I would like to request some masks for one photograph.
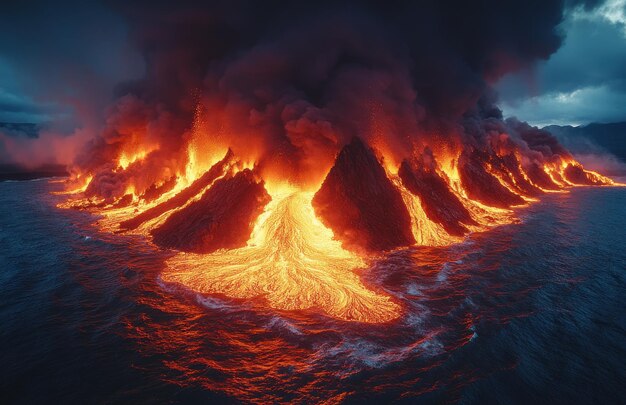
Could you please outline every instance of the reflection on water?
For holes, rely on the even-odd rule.
[[[626,354],[626,324],[624,316],[626,277],[624,189],[578,189],[566,194],[552,194],[521,212],[522,223],[475,235],[463,244],[441,248],[417,248],[396,252],[373,264],[362,282],[385,290],[402,306],[402,316],[390,323],[377,325],[345,322],[323,316],[319,311],[281,312],[217,295],[200,295],[160,279],[160,271],[170,254],[156,250],[141,238],[98,233],[88,214],[55,209],[48,182],[23,183],[0,183],[0,255],[3,302],[0,307],[4,371],[0,402],[132,402],[171,403],[207,400],[230,402],[358,402],[365,401],[525,403],[529,401],[624,402],[622,360]]]

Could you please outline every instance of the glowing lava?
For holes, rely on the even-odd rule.
[[[162,276],[163,281],[179,283],[201,293],[218,293],[237,298],[257,297],[267,302],[269,306],[283,310],[296,310],[319,309],[331,316],[345,320],[365,322],[385,322],[400,316],[400,307],[388,297],[373,291],[364,285],[354,270],[367,266],[362,258],[342,248],[340,242],[333,239],[333,233],[315,217],[311,203],[314,193],[301,191],[291,186],[282,185],[270,190],[272,200],[257,221],[247,246],[236,249],[219,251],[208,255],[180,253],[167,261],[167,267]]]
[[[162,170],[151,185],[137,174],[160,168],[150,163],[158,148],[146,154],[122,152],[112,171],[79,173],[67,183],[71,194],[59,207],[88,209],[101,215],[98,224],[103,231],[139,234],[161,247],[180,249],[168,260],[161,276],[163,281],[180,285],[202,294],[219,294],[238,299],[249,299],[279,310],[320,312],[341,320],[371,323],[389,322],[401,316],[401,308],[390,295],[364,283],[361,276],[371,260],[385,251],[412,245],[445,246],[463,241],[469,234],[516,221],[514,207],[536,201],[536,196],[546,191],[557,191],[577,185],[613,185],[611,180],[597,173],[586,171],[573,159],[556,156],[534,161],[514,148],[502,148],[501,153],[441,147],[403,158],[378,154],[360,141],[355,139],[339,153],[322,186],[312,184],[290,185],[275,168],[268,172],[254,160],[243,162],[227,147],[190,142],[176,170]],[[117,181],[124,185],[116,194],[102,196],[91,187],[93,183],[108,185]],[[388,242],[382,250],[363,243],[361,239]],[[208,247],[217,240],[229,242],[198,254],[198,246]],[[410,237],[394,241],[377,239],[406,234]],[[260,192],[261,198],[244,190],[247,186]],[[313,197],[324,195],[319,205]],[[196,133],[192,140],[204,139]]]

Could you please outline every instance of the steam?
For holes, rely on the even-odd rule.
[[[20,133],[15,133],[15,131],[7,131],[0,128],[0,162],[8,163],[17,165],[27,169],[34,169],[47,164],[70,165],[72,164],[77,154],[81,151],[88,140],[93,136],[91,132],[82,130],[78,130],[71,136],[61,136],[57,133],[46,129],[39,131],[38,137],[34,139],[27,137]]]
[[[244,160],[255,162],[263,174],[279,173],[294,183],[319,184],[340,148],[356,135],[398,161],[436,142],[486,147],[490,132],[511,133],[524,148],[546,155],[565,152],[547,132],[539,136],[531,129],[502,121],[490,85],[503,75],[547,57],[559,47],[561,40],[555,29],[563,14],[560,1],[512,5],[490,0],[484,7],[448,5],[437,2],[306,2],[293,5],[247,1],[217,2],[201,6],[191,2],[164,3],[114,4],[114,9],[128,20],[133,41],[144,56],[147,73],[143,80],[118,85],[121,96],[110,110],[105,128],[74,161],[81,170],[98,174],[108,186],[117,181],[120,194],[132,176],[115,172],[111,164],[123,150],[133,150],[136,145],[153,145],[160,153],[149,154],[140,165],[155,166],[155,160],[166,168],[158,173],[134,166],[154,179],[183,171],[190,141],[202,151],[218,145],[231,149]],[[528,24],[532,19],[533,35],[529,35]],[[523,145],[532,138],[531,147]]]
[[[525,68],[555,52],[563,41],[555,28],[562,20],[563,5],[560,1],[508,4],[493,0],[477,5],[438,2],[316,1],[297,2],[215,1],[205,4],[185,0],[177,2],[112,2],[97,6],[98,14],[82,8],[72,12],[81,17],[79,25],[95,43],[103,43],[103,34],[87,29],[110,24],[117,40],[127,30],[131,45],[142,55],[146,73],[141,79],[117,83],[113,91],[118,97],[103,110],[113,77],[132,76],[127,49],[108,50],[104,68],[117,74],[99,75],[88,57],[84,64],[53,64],[51,73],[62,79],[57,86],[46,86],[45,95],[56,94],[85,123],[73,141],[45,134],[30,150],[53,151],[40,157],[64,163],[72,159],[75,172],[88,173],[103,184],[91,187],[108,196],[118,196],[131,185],[139,192],[185,171],[190,145],[205,154],[218,146],[232,149],[241,159],[255,163],[262,175],[278,174],[297,184],[319,184],[341,147],[357,136],[396,162],[439,144],[488,149],[492,137],[507,133],[522,149],[532,151],[530,159],[543,159],[554,154],[567,154],[547,132],[540,135],[517,123],[503,122],[491,85],[506,73]],[[38,153],[28,157],[26,143],[3,137],[9,155],[18,161],[41,160]],[[115,163],[121,155],[139,151],[147,156],[121,172]],[[76,91],[72,95],[59,87],[67,84]],[[141,185],[132,173],[142,173]],[[42,27],[48,26],[41,10]],[[24,54],[23,60],[33,60],[32,55]]]
[[[607,152],[594,152],[596,153],[574,154],[575,159],[586,167],[586,168],[613,176],[626,176],[626,164],[615,156]]]
[[[549,133],[515,120],[503,120],[491,85],[503,75],[549,56],[561,43],[555,29],[562,15],[560,2],[509,5],[496,0],[461,6],[431,2],[317,1],[292,3],[231,0],[200,7],[191,2],[114,4],[116,10],[128,19],[136,46],[142,51],[147,69],[144,79],[119,85],[119,99],[110,107],[104,126],[75,159],[72,195],[59,207],[94,209],[102,214],[101,229],[144,234],[160,247],[182,250],[166,263],[163,279],[206,293],[220,293],[239,298],[258,297],[261,290],[270,306],[286,310],[318,308],[339,319],[378,323],[396,318],[399,310],[389,298],[364,288],[353,271],[364,264],[359,258],[416,244],[445,245],[462,241],[466,234],[513,221],[512,207],[523,205],[539,194],[578,184],[609,185],[613,181],[584,170]]]

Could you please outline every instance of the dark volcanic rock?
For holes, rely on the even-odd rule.
[[[121,198],[114,203],[113,207],[117,208],[121,208],[129,206],[133,201],[133,195],[131,194],[126,194]]]
[[[217,180],[204,194],[199,200],[174,213],[159,227],[152,231],[155,243],[162,247],[173,248],[184,251],[200,253],[209,253],[222,248],[230,249],[244,246],[249,239],[255,221],[271,198],[265,189],[262,181],[257,181],[251,170],[246,169],[233,176]]]
[[[404,186],[412,193],[420,198],[424,210],[427,216],[433,221],[443,226],[446,231],[452,235],[461,236],[465,234],[468,230],[463,224],[476,224],[470,214],[457,197],[449,188],[448,184],[435,171],[427,169],[423,167],[412,167],[406,159],[401,165],[398,174],[401,179]]]
[[[525,203],[524,199],[518,195],[513,193],[499,182],[498,179],[491,174],[485,169],[486,160],[477,150],[470,153],[464,153],[459,160],[459,173],[462,184],[469,197],[490,206],[505,208],[515,205],[520,205]]]
[[[412,234],[410,216],[399,191],[388,178],[383,168],[371,149],[366,146],[360,139],[354,138],[351,143],[342,149],[319,191],[314,195],[313,204],[317,216],[334,231],[336,237],[343,242],[346,247],[353,249],[362,249],[372,251],[380,251],[413,244],[415,240]]]
[[[492,155],[491,162],[492,168],[500,172],[503,178],[507,179],[507,184],[517,190],[523,195],[536,197],[543,193],[541,189],[532,184],[523,174],[520,168],[520,164],[515,154],[511,153],[502,157],[496,155]]]
[[[53,164],[43,165],[36,168],[26,168],[19,165],[11,164],[0,164],[0,181],[13,180],[31,180],[50,177],[64,177],[69,175],[64,165],[57,165]]]
[[[154,184],[149,187],[143,194],[140,198],[149,203],[150,202],[158,198],[165,193],[169,192],[175,187],[177,180],[176,176],[172,176],[169,180],[165,181],[162,185],[158,186]]]
[[[560,184],[567,184],[567,183],[563,176],[559,172],[555,171],[551,172],[551,174],[554,178],[554,181],[559,183]],[[559,188],[561,188],[560,186]]]
[[[229,164],[233,158],[233,152],[229,149],[223,159],[216,164],[199,178],[194,181],[191,185],[180,192],[173,197],[162,203],[145,211],[133,218],[120,223],[120,228],[124,230],[131,230],[136,228],[145,222],[155,218],[166,212],[184,205],[188,201],[199,193],[216,179],[224,174]]]
[[[569,164],[565,169],[564,174],[566,179],[572,183],[580,185],[601,185],[606,184],[602,181],[594,178],[588,175],[583,168],[577,165]]]
[[[560,188],[552,179],[541,167],[539,164],[533,162],[533,163],[526,168],[526,172],[530,180],[535,184],[544,189],[549,190],[557,190]]]

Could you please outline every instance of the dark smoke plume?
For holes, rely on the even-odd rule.
[[[492,137],[507,133],[536,160],[567,153],[551,135],[517,122],[503,122],[491,85],[505,74],[526,67],[558,50],[562,40],[556,28],[562,18],[564,4],[560,1],[505,2],[492,0],[473,2],[409,1],[308,1],[300,2],[231,0],[206,2],[110,2],[112,9],[123,16],[129,24],[132,41],[145,58],[146,72],[144,79],[120,84],[116,89],[119,99],[111,109],[106,128],[75,161],[82,170],[100,174],[103,185],[91,188],[108,197],[120,197],[132,175],[114,171],[111,162],[122,150],[135,143],[159,145],[158,150],[130,169],[152,173],[140,184],[133,184],[138,191],[146,190],[156,181],[179,171],[186,162],[186,149],[195,127],[212,142],[222,140],[236,155],[256,161],[262,173],[278,172],[296,182],[319,184],[339,150],[355,136],[401,160],[422,151],[434,141],[489,150]],[[147,165],[159,166],[158,170],[145,171]],[[292,169],[285,174],[285,165]]]

